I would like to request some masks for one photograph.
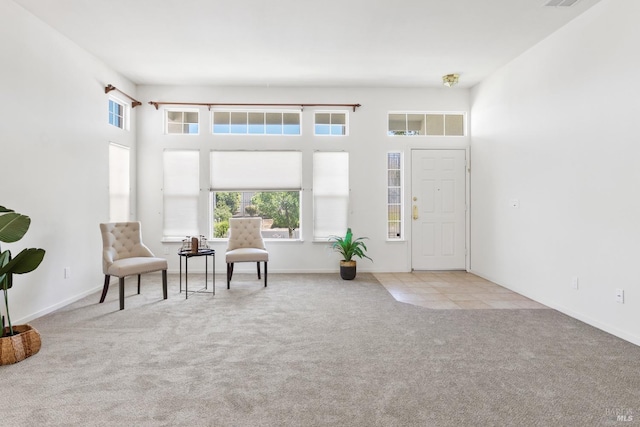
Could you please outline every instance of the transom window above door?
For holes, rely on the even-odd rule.
[[[465,113],[403,113],[388,113],[388,136],[464,136],[465,120]]]

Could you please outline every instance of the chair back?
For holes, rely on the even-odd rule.
[[[262,217],[243,217],[241,218],[230,218],[229,223],[229,238],[227,251],[242,248],[250,248],[265,249],[264,241],[261,234],[262,224]]]
[[[153,253],[141,242],[141,223],[137,221],[134,222],[101,223],[100,227],[102,235],[103,245],[103,271],[106,275],[108,269],[114,261],[121,259],[135,257],[154,257]]]

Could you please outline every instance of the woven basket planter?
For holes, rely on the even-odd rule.
[[[41,340],[40,335],[37,330],[27,324],[12,327],[17,334],[12,336],[7,336],[0,338],[0,365],[6,365],[19,362],[36,353],[40,350],[41,344]],[[5,328],[6,333],[9,328]]]

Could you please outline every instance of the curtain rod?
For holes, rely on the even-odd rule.
[[[198,103],[176,102],[163,102],[149,101],[149,104],[154,106],[157,110],[160,105],[175,105],[198,106],[206,106],[210,110],[214,106],[236,106],[253,107],[257,106],[266,107],[271,107],[275,106],[280,107],[298,107],[302,108],[307,107],[351,107],[355,113],[357,107],[361,107],[361,104],[308,104],[304,103],[296,104],[263,103]]]
[[[105,94],[109,93],[111,91],[115,90],[119,92],[123,95],[130,99],[132,102],[132,109],[136,107],[137,106],[142,105],[142,103],[134,98],[118,89],[114,86],[110,84],[108,84],[105,88]]]

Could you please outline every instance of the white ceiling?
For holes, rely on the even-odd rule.
[[[20,5],[137,84],[162,84],[288,86],[368,86],[419,87],[441,86],[442,74],[460,73],[460,87],[472,86],[595,4],[600,0],[580,0],[572,7],[545,7],[546,0],[179,0],[13,0]]]

